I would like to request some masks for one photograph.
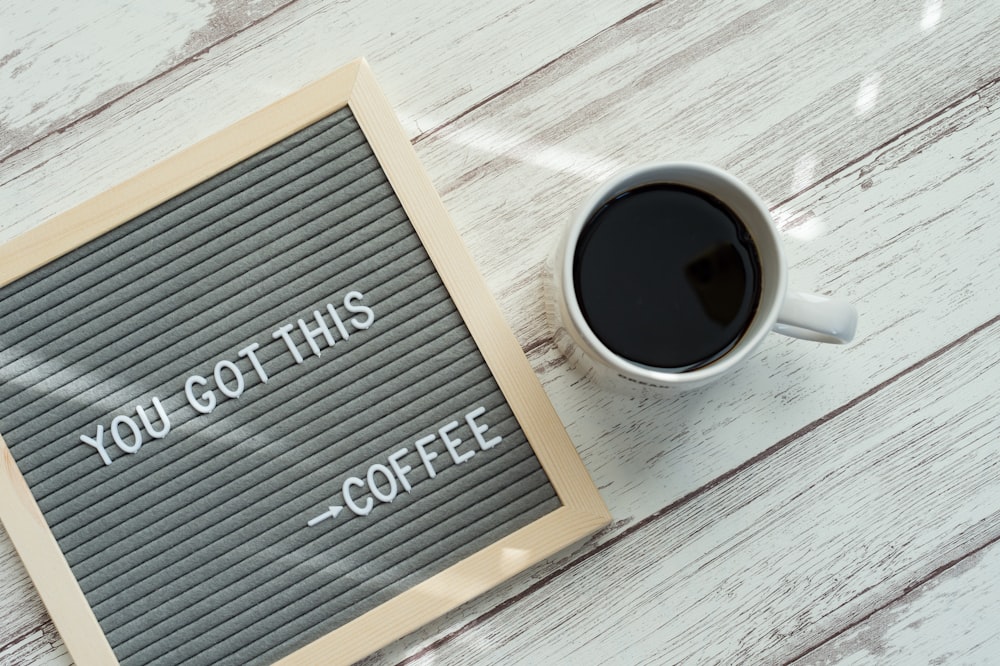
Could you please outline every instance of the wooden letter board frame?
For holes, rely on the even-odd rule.
[[[561,507],[422,582],[282,659],[280,664],[351,663],[405,635],[609,523],[611,517],[518,344],[467,253],[417,156],[365,61],[357,60],[291,95],[263,109],[102,194],[0,246],[0,286],[6,285],[339,109],[349,106],[560,500]],[[118,663],[111,647],[2,437],[0,437],[0,517],[74,661],[81,666]]]

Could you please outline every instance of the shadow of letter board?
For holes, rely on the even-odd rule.
[[[504,324],[365,61],[357,61],[0,248],[0,517],[76,663],[167,664],[345,663],[357,660],[608,523],[608,513],[514,338]]]

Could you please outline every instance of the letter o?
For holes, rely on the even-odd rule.
[[[110,430],[115,443],[123,452],[130,453],[134,453],[138,452],[142,444],[142,437],[141,432],[137,424],[129,416],[119,415],[113,419]],[[119,425],[123,423],[127,424],[134,438],[134,443],[131,445],[126,444],[119,432]]]
[[[394,474],[385,466],[380,464],[373,464],[369,469],[367,475],[368,486],[371,492],[376,498],[382,502],[392,502],[397,494],[397,486]],[[390,490],[388,494],[383,494],[381,490],[375,482],[374,478],[375,472],[380,472],[389,481]]]
[[[217,385],[220,391],[229,398],[237,398],[243,393],[245,385],[243,374],[235,364],[227,360],[221,360],[216,365],[214,371],[214,376]],[[223,382],[221,371],[223,368],[227,369],[233,374],[236,379],[236,389],[232,390]]]

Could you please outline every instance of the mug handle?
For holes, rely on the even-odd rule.
[[[854,338],[857,322],[857,312],[853,305],[839,300],[816,294],[789,291],[779,312],[777,322],[773,327],[773,331],[792,337],[812,341],[839,344],[846,344]]]

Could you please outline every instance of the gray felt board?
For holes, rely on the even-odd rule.
[[[277,660],[561,505],[349,109],[340,110],[0,290],[0,430],[118,659],[124,664],[257,664]],[[333,505],[344,505],[341,485],[405,446],[410,493],[400,487],[392,503],[374,501],[369,515],[347,511],[308,526]],[[142,431],[142,447],[130,454],[112,442],[109,429],[118,414],[138,422],[136,406],[144,406],[154,432],[163,426],[150,401],[159,398],[171,429],[159,440]],[[272,332],[301,318],[315,329],[314,310],[325,313],[328,302],[342,318],[348,338],[326,317],[335,345],[318,336],[318,358],[297,326],[290,333],[303,362]],[[457,465],[438,439],[426,448],[437,451],[432,479],[412,443],[454,421],[460,424],[450,433],[472,457]],[[245,378],[243,394],[227,399],[215,384],[213,370],[220,359],[235,362]],[[185,381],[201,374],[218,400],[214,412],[199,414],[185,396]],[[503,437],[499,445],[481,450],[465,414],[483,406],[487,438]],[[255,341],[266,383],[237,352]],[[357,290],[373,318],[345,310],[344,295]],[[95,437],[101,424],[110,465],[79,436]],[[126,448],[137,444],[127,422],[117,427]],[[368,486],[352,489],[359,505],[373,496]],[[224,367],[220,376],[234,394],[236,379]]]

